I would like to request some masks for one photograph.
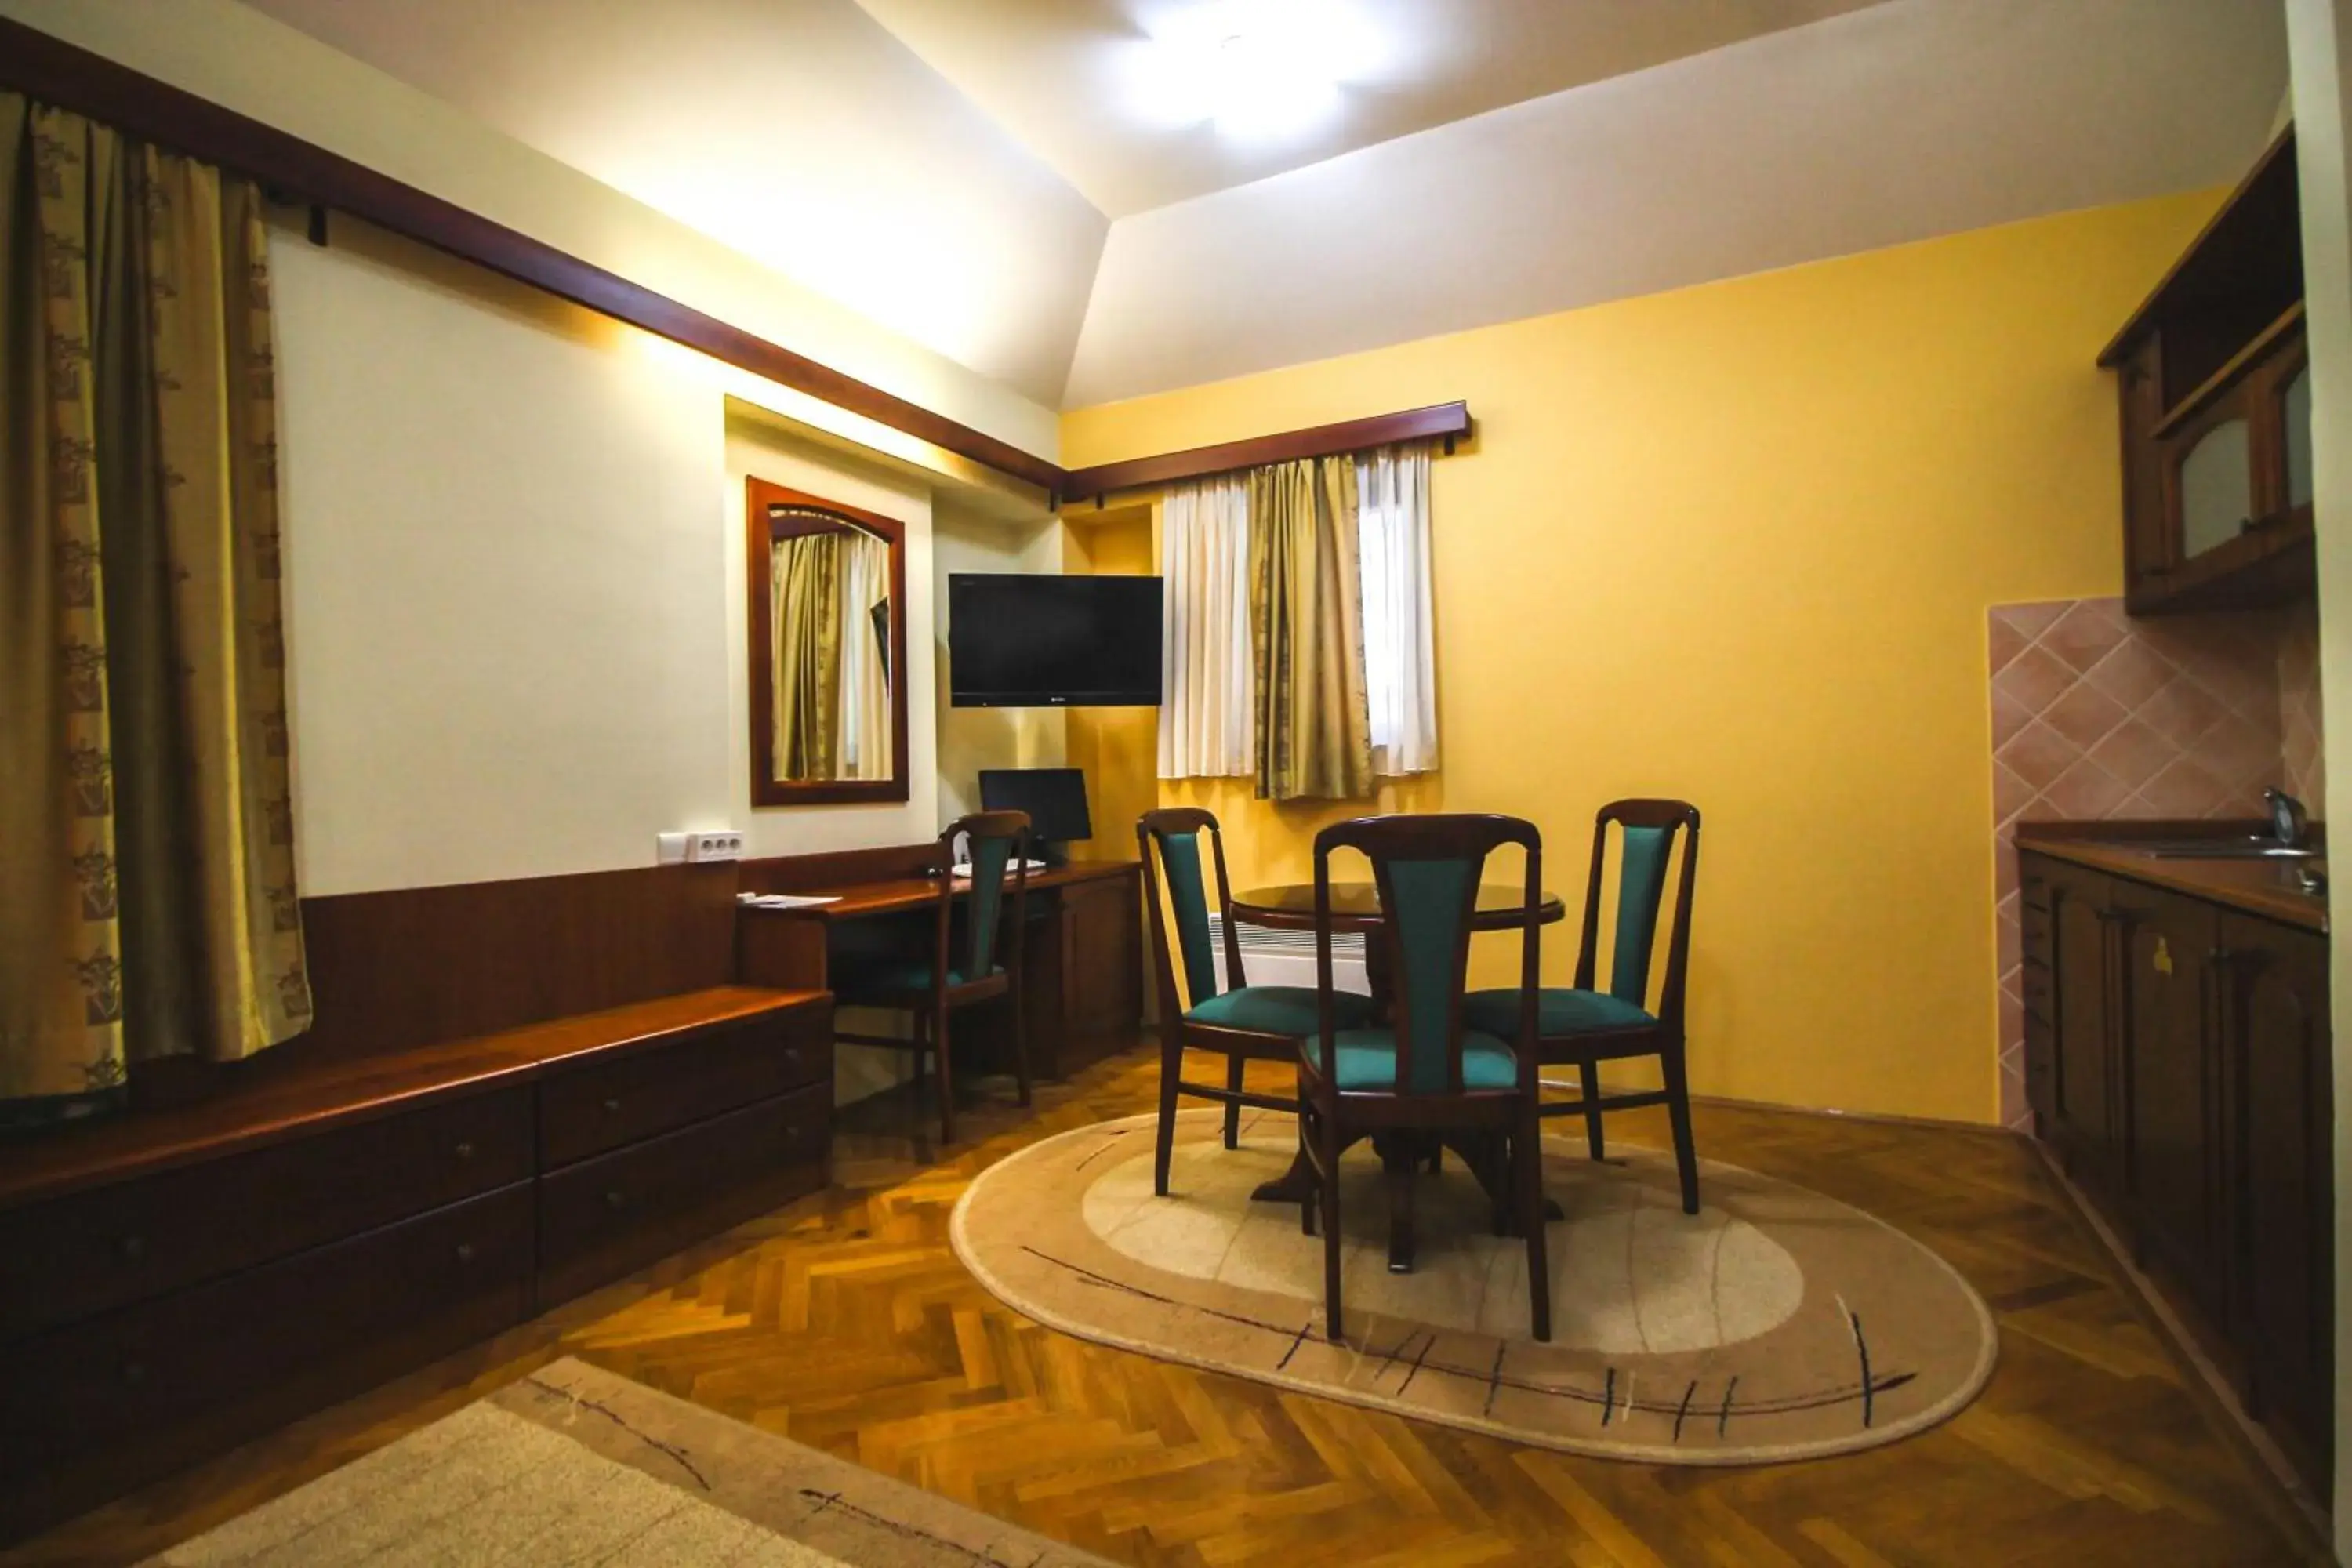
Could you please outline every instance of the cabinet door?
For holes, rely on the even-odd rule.
[[[2104,882],[2094,877],[2064,871],[2049,879],[2052,1012],[2055,1080],[2050,1090],[2052,1137],[2071,1176],[2095,1193],[2110,1194],[2119,1186],[2115,1168],[2119,1142],[2113,1085],[2108,931]]]
[[[2231,985],[2225,1043],[2231,1131],[2225,1192],[2232,1221],[2232,1328],[2246,1354],[2246,1404],[2309,1473],[2326,1476],[2333,1415],[2332,1102],[2327,941],[2324,937],[2233,914],[2225,918],[2223,942]]]
[[[2219,912],[2210,906],[2131,886],[2117,889],[2114,908],[2124,961],[2122,1058],[2127,1122],[2126,1165],[2134,1241],[2144,1263],[2164,1273],[2216,1323],[2221,1321],[2226,1289],[2215,1189],[2219,1164],[2219,1076],[2210,982],[2219,942]]]
[[[2179,558],[2186,562],[2237,539],[2258,517],[2252,421],[2242,391],[2220,399],[2211,410],[2176,430],[2166,441],[2170,519],[2179,541]]]

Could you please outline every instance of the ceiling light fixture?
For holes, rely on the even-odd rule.
[[[1333,119],[1341,106],[1341,87],[1373,73],[1380,63],[1376,35],[1348,0],[1197,0],[1192,4],[1162,5],[1143,17],[1150,40],[1138,59],[1131,100],[1147,119],[1171,127],[1213,121],[1221,134],[1240,142],[1258,142],[1290,138]]]

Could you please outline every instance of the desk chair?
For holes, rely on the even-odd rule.
[[[1234,925],[1224,922],[1226,988],[1220,991],[1213,951],[1201,842],[1206,833],[1215,872],[1219,906],[1230,910],[1231,899],[1220,826],[1212,812],[1193,808],[1165,808],[1146,813],[1138,820],[1137,837],[1153,940],[1161,1056],[1155,1169],[1155,1194],[1167,1196],[1177,1100],[1183,1094],[1223,1104],[1223,1143],[1228,1150],[1237,1148],[1240,1110],[1244,1106],[1297,1113],[1297,1100],[1244,1091],[1244,1065],[1249,1060],[1295,1062],[1300,1038],[1315,1030],[1318,1001],[1313,988],[1248,985]],[[1223,1088],[1188,1082],[1181,1078],[1183,1053],[1189,1047],[1226,1057]],[[1339,992],[1333,1000],[1344,1028],[1373,1022],[1377,1006],[1369,996]],[[1164,882],[1176,929],[1172,944],[1160,891]],[[1181,960],[1189,1009],[1180,1000],[1175,970]]]
[[[1685,1053],[1685,997],[1700,813],[1682,801],[1630,799],[1606,804],[1597,814],[1574,988],[1543,988],[1538,996],[1538,1060],[1544,1066],[1576,1065],[1580,1072],[1580,1099],[1544,1104],[1542,1115],[1583,1115],[1591,1159],[1603,1158],[1602,1112],[1664,1104],[1668,1110],[1685,1214],[1699,1212],[1698,1180],[1690,1114]],[[1595,991],[1596,952],[1604,865],[1612,823],[1621,826],[1620,870],[1609,990]],[[1659,1011],[1645,1011],[1649,973],[1675,836],[1687,828]],[[1602,1096],[1597,1064],[1643,1056],[1658,1057],[1664,1086],[1661,1090]],[[1521,998],[1515,989],[1475,993],[1465,1001],[1465,1017],[1473,1027],[1490,1030],[1511,1024]]]
[[[1299,1043],[1301,1145],[1316,1173],[1316,1191],[1302,1203],[1302,1228],[1323,1234],[1328,1338],[1342,1339],[1342,1244],[1338,1165],[1349,1144],[1369,1134],[1454,1133],[1503,1140],[1505,1160],[1472,1160],[1501,1184],[1494,1193],[1498,1232],[1507,1207],[1527,1244],[1532,1337],[1550,1340],[1548,1261],[1539,1149],[1540,1089],[1533,1049],[1539,975],[1540,837],[1532,824],[1498,815],[1420,815],[1362,818],[1325,827],[1315,839],[1318,1016],[1317,1032]],[[1367,940],[1384,943],[1396,993],[1391,1026],[1344,1027],[1333,986],[1328,861],[1339,847],[1359,850],[1370,861],[1383,920]],[[1466,969],[1478,890],[1489,854],[1505,843],[1522,846],[1527,862],[1520,985],[1518,997],[1518,1016],[1472,1028],[1465,1017]],[[1415,1161],[1402,1149],[1387,1157],[1393,1220],[1409,1213]]]
[[[950,1025],[953,1012],[1003,995],[1011,996],[1013,1050],[1020,1105],[1031,1103],[1032,1085],[1022,1010],[1021,970],[1024,936],[1029,817],[1017,810],[971,814],[955,821],[941,834],[934,874],[938,889],[934,941],[929,957],[845,959],[832,984],[840,1005],[909,1011],[913,1016],[912,1037],[835,1032],[841,1041],[912,1050],[915,1058],[914,1088],[919,1117],[926,1053],[936,1060],[942,1143],[953,1144],[955,1133]],[[961,943],[955,942],[956,842],[968,837],[971,872]],[[1011,919],[1005,919],[1007,870],[1011,868]]]

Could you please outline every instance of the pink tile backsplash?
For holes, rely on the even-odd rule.
[[[2317,816],[2324,799],[2317,618],[2310,604],[2271,612],[2132,619],[2115,597],[1995,606],[1988,617],[2000,1004],[1999,1074],[2001,1118],[2008,1126],[2025,1125],[2018,894],[2011,839],[2018,820],[2242,817],[2263,814],[2262,791],[2274,784],[2302,797]]]

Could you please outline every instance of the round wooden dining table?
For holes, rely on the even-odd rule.
[[[1312,931],[1318,926],[1316,886],[1312,882],[1256,887],[1234,897],[1226,912],[1230,921],[1273,929]],[[1329,886],[1330,926],[1335,932],[1374,934],[1385,925],[1377,887],[1370,881],[1334,881]],[[1473,931],[1513,930],[1522,924],[1527,900],[1525,884],[1481,884],[1473,910]],[[1491,1198],[1498,1198],[1507,1174],[1500,1151],[1485,1140],[1446,1139]],[[1314,1170],[1302,1147],[1287,1173],[1255,1188],[1254,1200],[1303,1203],[1315,1190]],[[1383,1135],[1373,1140],[1384,1163],[1434,1159],[1434,1139]],[[1393,1272],[1411,1272],[1415,1251],[1409,1209],[1391,1212],[1389,1268]],[[1364,947],[1367,978],[1385,1014],[1392,999],[1383,942],[1368,940]],[[1565,919],[1565,902],[1549,889],[1542,891],[1536,913],[1539,924],[1552,924]],[[1549,1217],[1559,1217],[1558,1207],[1547,1201]]]

